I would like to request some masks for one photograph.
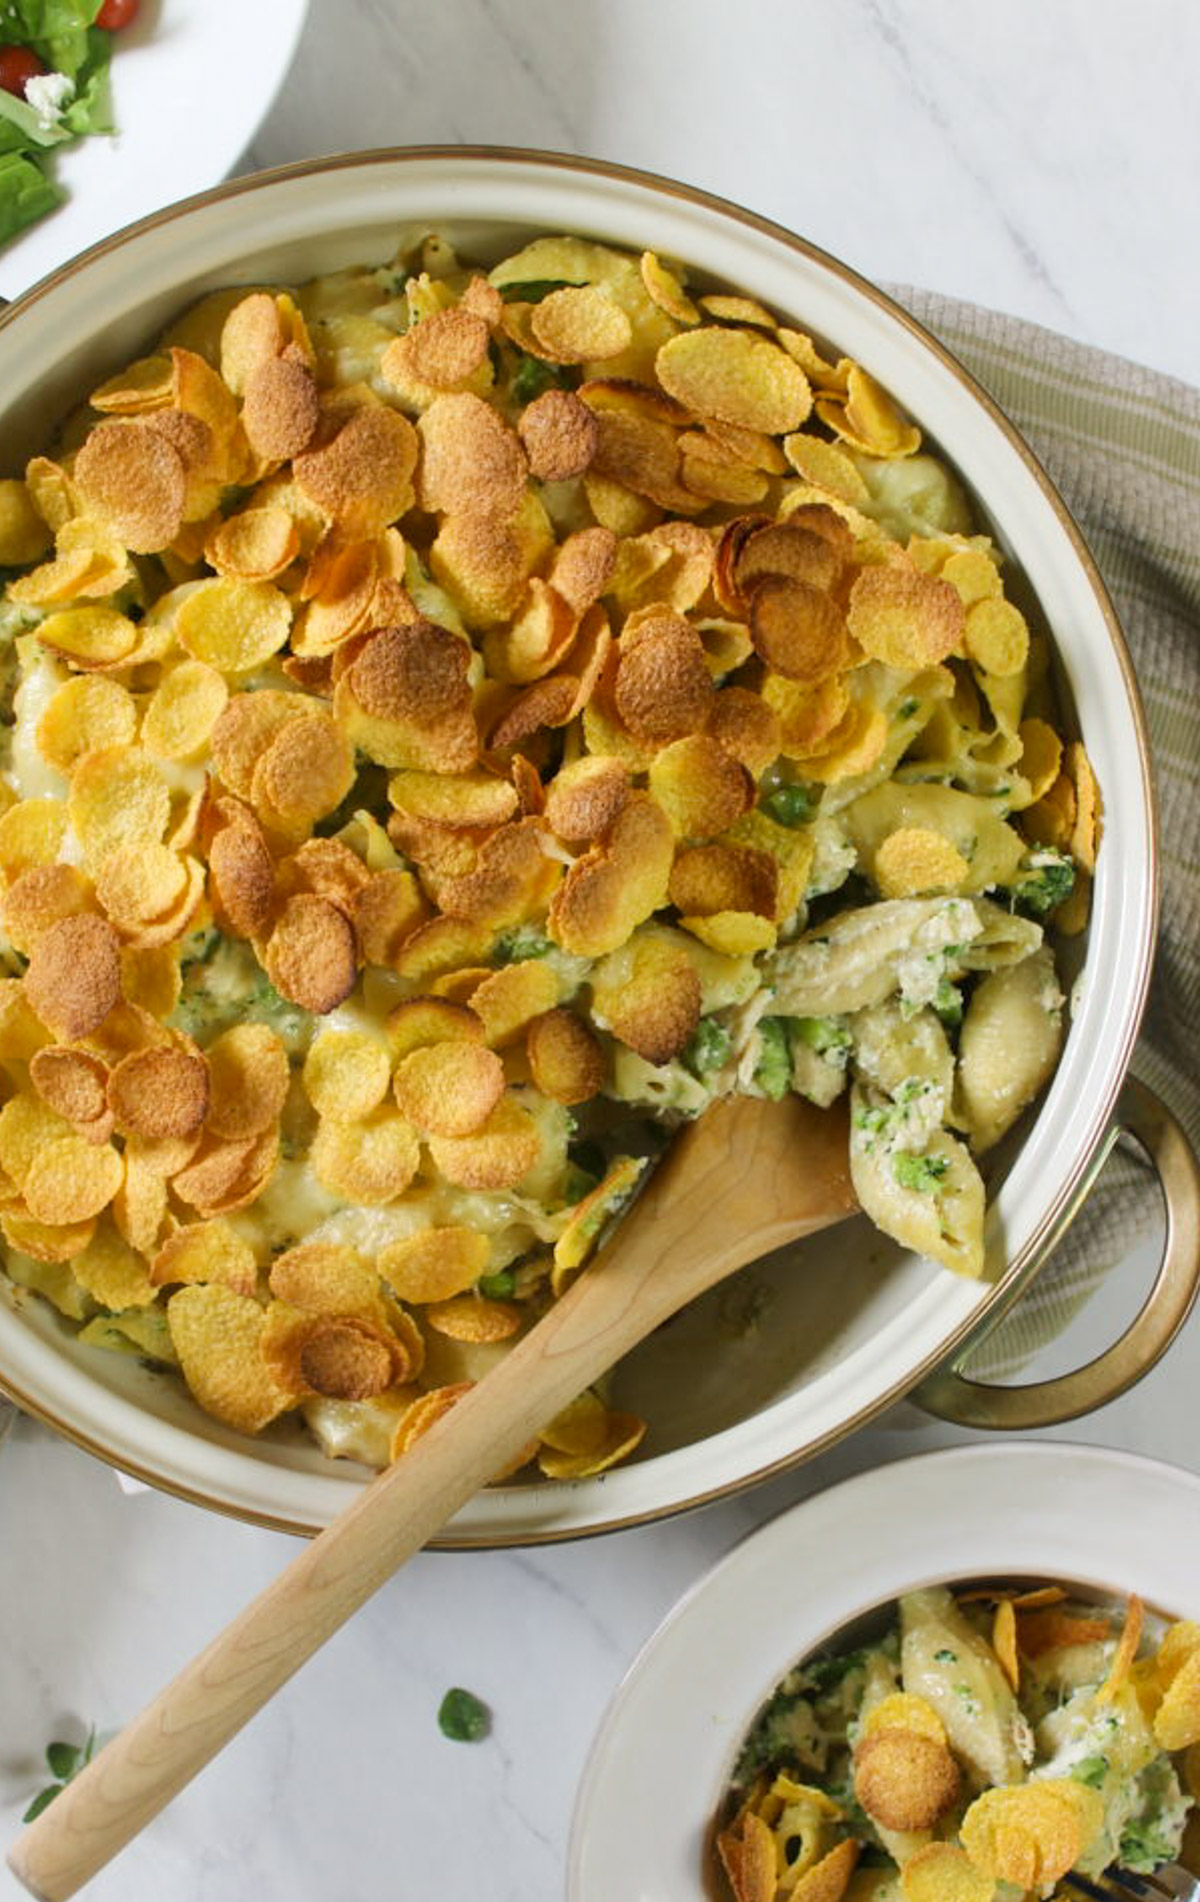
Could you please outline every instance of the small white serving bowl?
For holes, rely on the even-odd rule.
[[[1000,1443],[951,1449],[891,1464],[836,1485],[782,1514],[743,1541],[676,1605],[634,1661],[603,1718],[582,1780],[571,1833],[566,1901],[712,1902],[711,1836],[738,1752],[762,1704],[787,1672],[865,1616],[924,1586],[1009,1577],[1059,1582],[1101,1601],[1137,1595],[1162,1616],[1200,1618],[1200,1475],[1124,1452],[1064,1443]]]
[[[1157,921],[1155,822],[1145,724],[1127,651],[1109,599],[1065,506],[1027,447],[950,354],[895,304],[843,266],[775,225],[700,192],[618,167],[544,154],[453,148],[370,153],[307,164],[226,185],[122,232],[39,285],[0,317],[0,430],[6,472],[45,444],[61,415],[104,375],[142,351],[165,322],[209,289],[234,283],[286,282],[395,254],[400,243],[437,228],[469,255],[494,260],[539,231],[565,230],[683,259],[706,281],[739,287],[866,364],[911,412],[975,493],[981,518],[1028,581],[1057,640],[1063,687],[1103,789],[1106,817],[1084,967],[1063,1060],[988,1214],[989,1278],[967,1283],[891,1246],[860,1221],[805,1244],[802,1272],[764,1271],[776,1289],[768,1323],[751,1343],[720,1331],[720,1295],[656,1336],[621,1370],[619,1393],[634,1408],[648,1395],[651,1429],[640,1459],[591,1481],[490,1488],[455,1518],[442,1543],[479,1546],[557,1538],[639,1522],[734,1490],[821,1450],[942,1369],[929,1404],[974,1424],[1035,1425],[1101,1404],[1152,1365],[1185,1317],[1200,1267],[1181,1244],[1200,1227],[1196,1173],[1181,1136],[1144,1092],[1119,1098],[1147,992]],[[0,1278],[0,1382],[17,1401],[114,1465],[189,1499],[282,1529],[313,1532],[353,1499],[367,1476],[361,1467],[327,1461],[295,1428],[248,1441],[202,1413],[176,1383],[117,1356],[78,1346],[67,1324]],[[953,1369],[1027,1284],[1075,1208],[1120,1121],[1135,1122],[1166,1170],[1174,1240],[1147,1309],[1112,1354],[1068,1380],[1023,1395],[968,1387]]]

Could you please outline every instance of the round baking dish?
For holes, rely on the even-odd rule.
[[[705,280],[738,286],[864,362],[915,417],[973,491],[980,518],[1022,573],[1056,639],[1063,692],[1104,789],[1106,816],[1086,952],[1064,1058],[989,1208],[989,1277],[966,1283],[890,1246],[860,1221],[804,1245],[804,1273],[779,1276],[769,1332],[753,1358],[703,1315],[659,1332],[618,1375],[618,1391],[655,1396],[643,1458],[594,1480],[491,1488],[454,1519],[444,1544],[485,1545],[557,1538],[639,1522],[726,1493],[811,1454],[859,1426],[899,1395],[918,1389],[936,1409],[977,1424],[1034,1425],[1097,1405],[1138,1377],[1171,1340],[1194,1294],[1197,1187],[1190,1151],[1162,1107],[1125,1078],[1148,986],[1157,920],[1155,821],[1145,726],[1129,657],[1109,599],[1066,508],[1026,445],[951,355],[885,296],[828,256],[756,216],[694,190],[617,167],[547,154],[453,148],[375,152],[301,165],[229,184],[131,227],[44,281],[0,316],[0,432],[6,469],[20,467],[82,391],[142,349],[166,320],[208,289],[227,284],[294,280],[394,253],[403,240],[436,228],[484,262],[540,231],[560,229],[682,258]],[[296,1431],[246,1441],[200,1412],[175,1383],[116,1357],[78,1346],[65,1322],[0,1279],[0,1383],[24,1406],[116,1466],[195,1501],[273,1526],[309,1533],[328,1522],[365,1482],[364,1469],[328,1461]],[[1133,1126],[1158,1159],[1170,1205],[1164,1265],[1142,1314],[1115,1349],[1065,1382],[1034,1390],[976,1389],[957,1371],[966,1354],[1021,1293],[1070,1217],[1122,1124]]]

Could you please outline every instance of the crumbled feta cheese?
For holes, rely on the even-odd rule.
[[[37,113],[40,130],[47,131],[54,129],[60,121],[63,111],[75,96],[75,83],[69,76],[56,71],[32,75],[25,83],[24,92],[25,102]]]

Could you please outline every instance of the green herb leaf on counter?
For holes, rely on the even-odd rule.
[[[74,1745],[61,1740],[51,1742],[45,1752],[46,1763],[55,1780],[37,1793],[22,1816],[22,1823],[31,1823],[41,1814],[61,1791],[94,1757],[96,1745],[96,1731],[93,1725],[82,1745]]]
[[[465,1742],[477,1742],[487,1738],[491,1727],[491,1717],[487,1707],[473,1693],[456,1686],[445,1694],[438,1711],[438,1724],[442,1734],[452,1741]]]

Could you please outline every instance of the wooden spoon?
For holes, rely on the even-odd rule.
[[[790,1097],[777,1104],[746,1098],[721,1102],[679,1137],[609,1244],[546,1316],[406,1454],[370,1485],[81,1772],[15,1843],[8,1862],[19,1880],[44,1902],[61,1902],[73,1895],[159,1812],[353,1612],[581,1391],[684,1304],[745,1264],[852,1211],[845,1118]]]

